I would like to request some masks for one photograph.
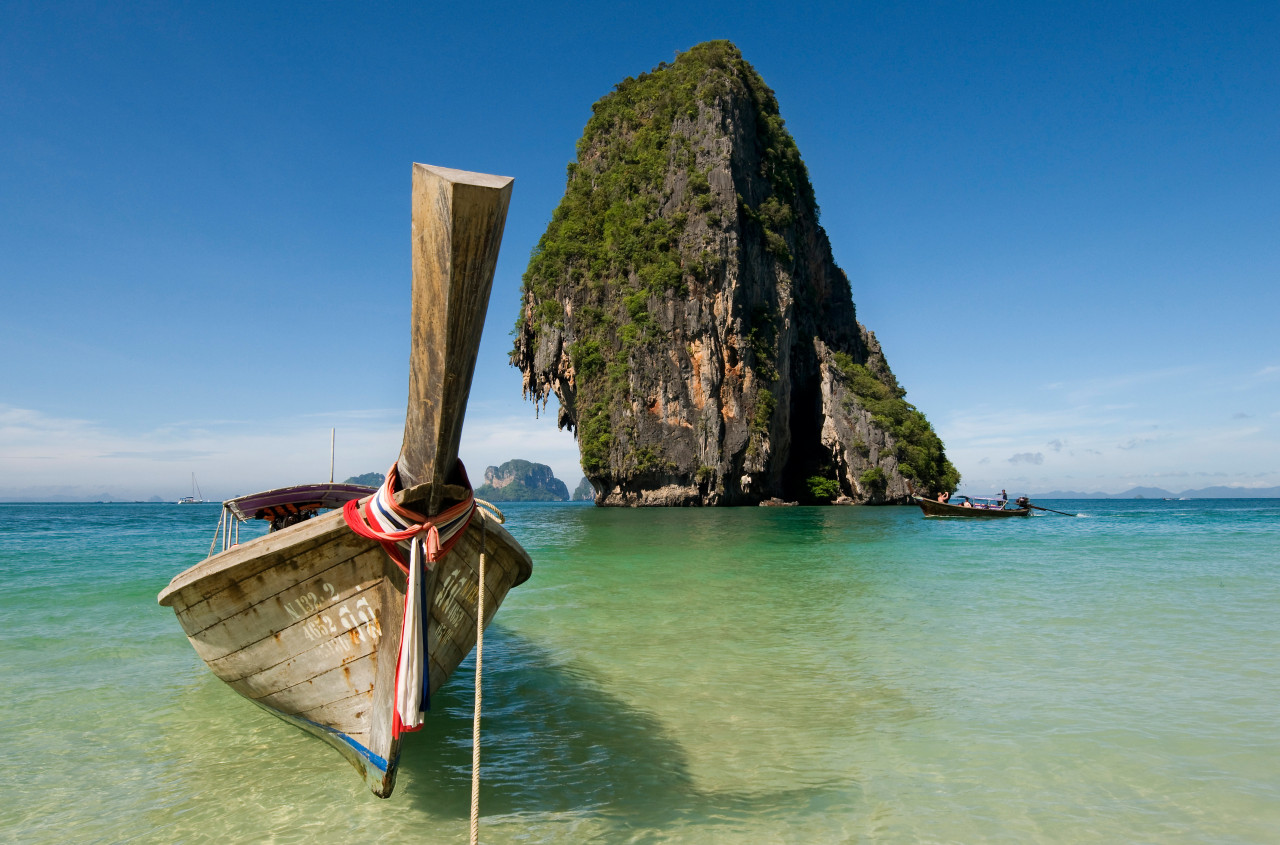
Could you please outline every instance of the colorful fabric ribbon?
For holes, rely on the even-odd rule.
[[[430,570],[460,539],[476,508],[476,502],[460,461],[458,467],[468,493],[463,501],[433,516],[423,516],[396,503],[394,493],[397,480],[397,467],[393,464],[379,490],[361,504],[354,500],[345,503],[343,514],[347,525],[359,535],[379,542],[389,556],[408,576],[396,676],[394,736],[421,728],[429,692],[429,670],[426,652],[426,627],[429,611],[423,593],[424,570]]]

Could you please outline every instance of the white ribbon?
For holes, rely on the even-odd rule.
[[[421,588],[422,572],[422,541],[416,538],[412,541],[405,608],[398,659],[396,707],[400,722],[405,728],[416,728],[423,723],[422,696],[424,671],[430,671],[424,666],[423,615]]]

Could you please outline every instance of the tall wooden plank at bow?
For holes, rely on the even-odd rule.
[[[455,466],[467,402],[512,187],[510,178],[467,173],[415,164],[413,170],[413,209],[412,246],[413,268],[412,313],[413,338],[408,405],[402,449],[398,465],[405,488],[429,482],[435,491],[427,512],[439,512],[442,488]],[[474,279],[476,283],[460,287],[452,283],[456,276]],[[437,225],[438,220],[448,220],[448,226]]]

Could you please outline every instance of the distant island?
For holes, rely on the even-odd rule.
[[[571,496],[573,501],[594,501],[596,493],[594,487],[586,477],[583,477]]]
[[[383,484],[385,477],[384,473],[372,472],[368,472],[363,474],[347,478],[343,483],[361,485],[373,487],[379,487]]]
[[[1067,491],[1059,490],[1035,494],[1030,498],[1037,499],[1133,499],[1137,498],[1156,499],[1181,498],[1192,499],[1248,498],[1280,498],[1280,486],[1263,488],[1214,486],[1206,488],[1185,490],[1178,493],[1155,487],[1136,487],[1121,493],[1113,494],[1098,492]]]
[[[478,498],[494,502],[527,501],[569,501],[571,496],[565,483],[555,477],[550,466],[521,459],[513,459],[497,467],[491,466],[485,470],[484,483],[473,491]],[[378,487],[385,481],[385,474],[376,472],[368,472],[345,479],[344,483]],[[594,501],[595,490],[584,476],[571,497],[576,501]]]
[[[569,501],[569,490],[564,482],[556,478],[549,466],[520,459],[513,459],[497,467],[489,466],[484,473],[485,484],[475,489],[475,497],[495,502],[528,501]]]

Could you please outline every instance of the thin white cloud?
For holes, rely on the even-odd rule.
[[[104,454],[99,457],[107,459],[133,460],[132,459],[169,462],[174,461],[189,461],[212,456],[215,452],[184,449],[166,449],[162,450],[140,451],[118,451]]]
[[[1063,392],[1068,401],[1075,403],[1086,402],[1117,393],[1130,393],[1136,388],[1175,379],[1187,379],[1202,371],[1204,367],[1196,365],[1185,365],[1176,367],[1111,375],[1074,381],[1060,381],[1044,385],[1043,390]]]
[[[1223,419],[1222,406],[1229,385],[1200,382],[1196,386],[1168,385],[1135,395],[1098,396],[1092,401],[1082,401],[1080,392],[1065,390],[1055,395],[1023,394],[1026,404],[1005,406],[989,404],[964,408],[933,420],[949,456],[972,489],[996,489],[1018,481],[1009,477],[1014,468],[1027,485],[1026,491],[1061,489],[1120,491],[1136,485],[1155,486],[1160,478],[1185,473],[1226,471],[1229,478],[1246,479],[1262,468],[1261,486],[1280,484],[1280,436],[1275,421],[1280,413],[1264,417]],[[1140,379],[1098,380],[1093,386],[1121,387]],[[1152,375],[1167,378],[1183,371],[1170,369]],[[991,464],[992,455],[1013,456]]]
[[[1144,446],[1153,442],[1153,440],[1149,438],[1132,438],[1125,443],[1117,444],[1117,448],[1124,450],[1130,450]]]
[[[339,416],[311,416],[244,423],[207,424],[198,429],[171,425],[144,430],[121,431],[90,420],[57,417],[36,410],[2,406],[0,414],[0,500],[63,498],[168,499],[189,491],[190,474],[195,471],[208,498],[220,498],[289,483],[327,479],[330,467],[330,430],[337,427],[335,473],[339,478],[389,466],[398,453],[402,423],[379,414],[357,414],[343,422]]]
[[[398,456],[403,428],[403,413],[377,409],[359,409],[270,420],[207,420],[197,427],[170,423],[144,430],[121,431],[88,419],[62,418],[31,409],[0,405],[0,500],[125,499],[175,498],[189,492],[190,476],[194,471],[207,498],[217,499],[287,484],[327,479],[330,467],[330,429],[336,429],[334,474],[338,480],[370,471],[384,472]],[[557,476],[572,488],[582,476],[577,445],[571,432],[557,430],[554,415],[482,416],[473,412],[464,426],[460,454],[476,484],[487,466],[518,458],[549,464]]]

